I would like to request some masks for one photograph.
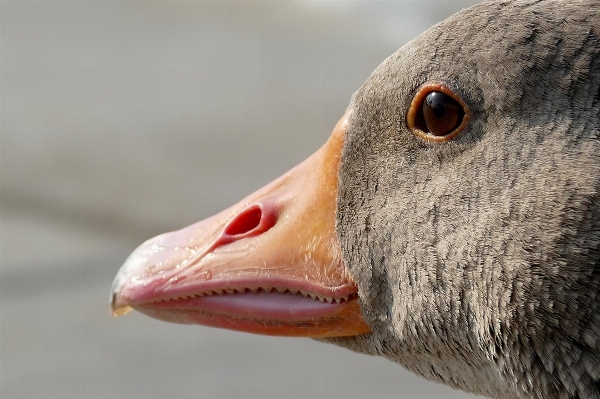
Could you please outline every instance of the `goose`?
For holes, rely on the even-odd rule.
[[[387,58],[352,97],[349,106],[323,147],[283,176],[219,214],[178,231],[164,234],[145,242],[130,255],[115,277],[110,293],[113,314],[122,315],[133,309],[164,321],[212,326],[260,334],[311,337],[362,353],[385,357],[424,377],[472,393],[503,399],[542,398],[547,399],[600,398],[600,1],[492,0],[466,9],[437,24]]]

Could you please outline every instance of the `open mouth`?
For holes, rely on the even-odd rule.
[[[300,336],[334,336],[339,334],[339,319],[348,316],[351,320],[351,314],[359,312],[357,292],[353,292],[340,296],[329,296],[299,289],[276,287],[255,287],[249,288],[235,288],[219,289],[168,297],[159,297],[147,302],[137,302],[127,298],[122,299],[129,305],[115,310],[117,314],[126,312],[133,308],[152,317],[173,322],[189,324],[199,324],[242,331],[269,335]]]
[[[253,314],[257,318],[270,318],[295,320],[313,317],[318,313],[326,313],[334,309],[339,305],[357,297],[356,292],[343,296],[323,296],[307,291],[276,287],[256,287],[252,288],[240,288],[222,289],[193,294],[186,294],[176,297],[156,299],[136,306],[158,309],[209,310],[214,312],[234,315]]]
[[[207,301],[231,301],[234,306],[238,302],[242,301],[241,306],[247,305],[250,306],[256,302],[258,307],[262,306],[269,307],[270,303],[263,302],[265,298],[271,298],[277,294],[279,301],[288,301],[289,305],[293,306],[304,303],[319,306],[319,303],[324,304],[337,304],[348,301],[351,298],[356,296],[356,294],[352,294],[341,297],[333,297],[323,296],[307,291],[276,287],[267,288],[259,287],[253,288],[241,288],[223,289],[168,298],[157,299],[144,305],[149,306],[175,308],[191,308],[202,307],[202,304]]]

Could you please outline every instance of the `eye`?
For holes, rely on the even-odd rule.
[[[441,84],[433,83],[422,86],[415,96],[408,111],[406,119],[407,125],[414,133],[423,139],[435,142],[441,142],[450,140],[463,130],[468,119],[468,108],[459,96],[454,93],[451,89]]]

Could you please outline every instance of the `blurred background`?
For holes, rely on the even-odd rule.
[[[119,266],[136,246],[153,235],[187,226],[234,203],[300,162],[324,143],[353,93],[382,60],[423,30],[474,1],[220,1],[1,1],[0,6],[0,398],[47,398],[468,398],[472,396],[420,379],[394,364],[308,339],[264,337],[202,327],[171,325],[136,313],[114,320],[108,310],[109,287]]]

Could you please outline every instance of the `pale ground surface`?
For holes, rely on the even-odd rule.
[[[132,249],[151,236],[188,225],[232,204],[295,165],[323,144],[346,106],[352,93],[381,61],[420,31],[473,2],[467,1],[362,2],[210,2],[0,1],[0,398],[304,398],[466,398],[471,396],[424,380],[383,359],[368,357],[307,339],[268,338],[195,326],[168,325],[137,314],[114,320],[108,313],[108,294],[113,275]]]

